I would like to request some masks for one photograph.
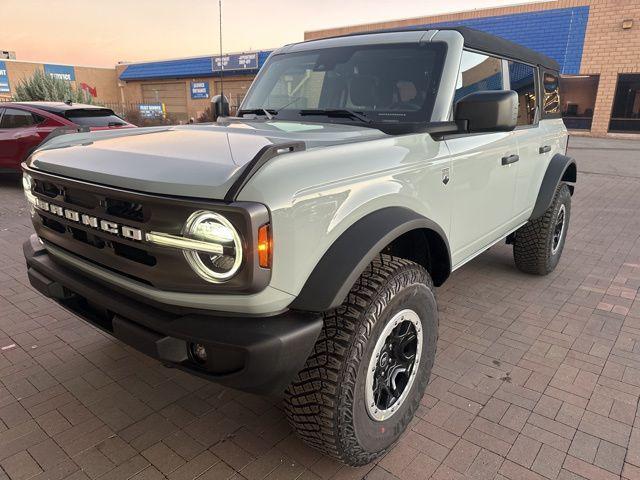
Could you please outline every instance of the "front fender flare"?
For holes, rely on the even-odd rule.
[[[542,216],[551,204],[554,195],[560,182],[564,181],[572,183],[576,182],[577,176],[577,164],[573,158],[560,154],[556,154],[552,158],[548,166],[542,181],[538,194],[535,205],[529,220],[534,220]],[[570,190],[573,195],[573,187],[571,186]]]
[[[450,250],[446,235],[438,224],[408,208],[400,207],[386,207],[365,216],[349,227],[331,246],[325,253],[307,280],[300,293],[289,308],[316,312],[320,312],[335,308],[341,304],[360,275],[376,256],[395,239],[410,231],[418,229],[428,229],[437,233],[446,245],[449,272],[451,263]]]

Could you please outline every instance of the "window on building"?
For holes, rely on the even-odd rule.
[[[502,90],[504,86],[502,70],[502,60],[487,55],[463,50],[460,70],[458,76],[455,96],[454,101],[456,102],[465,96],[471,93],[484,90]]]
[[[36,122],[32,114],[29,112],[15,109],[7,108],[2,116],[0,127],[2,129],[7,129],[24,128],[35,125]]]
[[[510,89],[517,92],[519,101],[518,117],[517,126],[533,125],[536,121],[536,110],[537,106],[536,97],[536,68],[526,64],[510,61],[508,62],[510,85]]]
[[[619,74],[616,91],[613,105],[609,131],[614,132],[640,132],[640,74]]]
[[[548,114],[555,114],[560,112],[559,79],[558,74],[550,72],[545,72],[543,76],[543,87],[544,91],[543,108],[544,112]]]
[[[560,80],[561,100],[560,104],[563,120],[567,128],[573,130],[590,130],[591,128],[597,93],[599,81],[599,77],[586,75],[566,76],[563,75]]]

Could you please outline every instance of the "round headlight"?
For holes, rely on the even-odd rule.
[[[214,212],[200,211],[193,214],[187,221],[184,231],[184,235],[189,238],[203,242],[220,245],[222,249],[222,253],[214,253],[191,250],[184,251],[185,257],[192,268],[200,277],[209,282],[216,283],[225,282],[235,275],[241,266],[243,253],[241,239],[238,233],[231,223],[223,216]]]

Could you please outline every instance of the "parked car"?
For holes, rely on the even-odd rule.
[[[57,129],[84,127],[94,130],[129,127],[134,126],[116,115],[111,109],[90,105],[56,102],[9,102],[0,104],[0,170],[20,171],[20,165],[35,149],[46,138]]]
[[[438,314],[435,290],[457,269],[498,242],[512,243],[516,267],[529,274],[546,275],[558,266],[568,230],[576,172],[576,161],[566,156],[567,133],[558,110],[558,63],[546,56],[488,34],[464,28],[427,28],[420,30],[379,32],[310,41],[283,47],[272,54],[250,88],[236,118],[225,118],[214,124],[75,134],[52,139],[26,162],[23,179],[36,233],[23,245],[31,284],[39,291],[120,340],[161,361],[231,387],[265,394],[283,394],[288,420],[305,442],[349,465],[362,465],[379,457],[395,443],[411,421],[426,390],[436,353]]]

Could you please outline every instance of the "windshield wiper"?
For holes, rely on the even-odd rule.
[[[333,117],[345,117],[345,116],[354,118],[366,123],[370,123],[373,121],[363,113],[362,113],[347,109],[308,109],[304,110],[300,110],[299,113],[302,116],[308,116],[315,115]]]
[[[256,109],[244,109],[239,111],[238,114],[241,116],[245,115],[243,114],[248,114],[263,115],[267,117],[267,119],[271,120],[275,114],[276,116],[278,112],[276,110],[270,109],[258,108],[254,108]]]

